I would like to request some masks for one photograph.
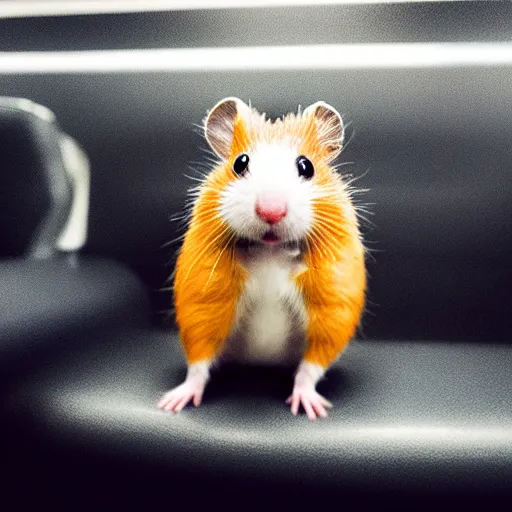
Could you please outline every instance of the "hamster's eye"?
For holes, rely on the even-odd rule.
[[[244,175],[248,167],[249,161],[249,157],[247,154],[243,153],[236,158],[233,165],[233,169],[236,174],[240,176]]]
[[[301,155],[297,158],[296,163],[297,168],[299,176],[300,176],[308,180],[312,178],[314,174],[314,167],[311,161],[306,157]]]

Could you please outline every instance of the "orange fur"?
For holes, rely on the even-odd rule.
[[[235,124],[231,152],[232,156],[225,165],[219,165],[210,175],[201,189],[183,245],[178,258],[174,289],[175,297],[176,317],[186,357],[189,364],[204,360],[211,360],[218,354],[230,332],[235,316],[236,305],[241,294],[246,275],[244,269],[235,259],[233,237],[219,215],[220,195],[230,181],[237,178],[232,171],[232,161],[247,145],[249,140],[242,120],[238,118]]]
[[[341,238],[332,240],[332,250],[335,256],[333,261],[312,249],[305,260],[308,270],[297,277],[296,282],[303,295],[308,316],[307,337],[308,343],[304,359],[309,362],[318,364],[326,368],[335,360],[346,347],[354,335],[359,324],[364,306],[366,279],[364,264],[364,254],[359,241]]]
[[[366,272],[364,258],[364,250],[359,231],[356,214],[343,183],[337,174],[328,166],[329,156],[316,142],[315,130],[309,130],[308,136],[304,140],[302,151],[311,158],[315,167],[315,178],[318,185],[325,187],[326,193],[313,201],[314,219],[313,228],[307,244],[308,250],[305,259],[306,271],[297,277],[296,282],[303,295],[308,315],[306,361],[318,364],[326,368],[337,358],[350,342],[360,322],[365,304],[366,280]]]
[[[312,116],[289,115],[272,123],[254,111],[249,117],[238,116],[235,122],[230,155],[226,162],[217,166],[211,173],[202,187],[194,208],[191,222],[178,258],[174,289],[177,320],[188,364],[213,358],[218,354],[230,332],[235,316],[236,306],[243,290],[246,274],[244,268],[236,259],[234,248],[234,236],[219,215],[220,195],[229,183],[237,178],[232,169],[234,158],[241,153],[250,151],[251,146],[259,141],[268,142],[283,139],[290,139],[299,143],[300,153],[305,155],[313,162],[315,169],[314,181],[324,192],[313,200],[314,218],[313,228],[306,242],[305,271],[294,279],[303,295],[308,316],[306,360],[327,368],[347,345],[353,336],[363,311],[366,281],[363,246],[361,242],[355,213],[343,183],[328,163],[337,155],[326,146],[319,144],[316,121]]]
[[[235,259],[231,235],[217,213],[219,197],[219,192],[225,181],[219,172],[207,183],[198,201],[177,262],[174,291],[177,320],[186,357],[189,364],[203,360],[211,360],[219,351],[228,335],[234,319],[236,305],[243,287],[244,271]]]

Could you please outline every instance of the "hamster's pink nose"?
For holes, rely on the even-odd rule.
[[[276,224],[287,215],[287,203],[286,198],[280,195],[266,195],[259,197],[256,203],[255,208],[256,213],[261,219],[269,224]]]

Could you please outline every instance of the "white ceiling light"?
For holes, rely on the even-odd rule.
[[[46,73],[159,72],[244,71],[287,70],[403,68],[482,66],[512,66],[512,43],[392,43],[394,44],[322,45],[214,48],[165,49],[68,52],[26,52],[0,53],[0,74]]]

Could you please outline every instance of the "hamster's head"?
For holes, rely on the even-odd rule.
[[[330,164],[342,149],[344,133],[342,119],[334,108],[323,102],[316,103],[297,114],[290,114],[273,122],[236,98],[226,98],[217,104],[210,112],[205,121],[205,137],[221,162],[211,171],[202,189],[204,214],[213,208],[235,238],[263,244],[283,244],[310,240],[317,241],[329,236],[329,227],[336,224],[344,190],[341,180]]]

